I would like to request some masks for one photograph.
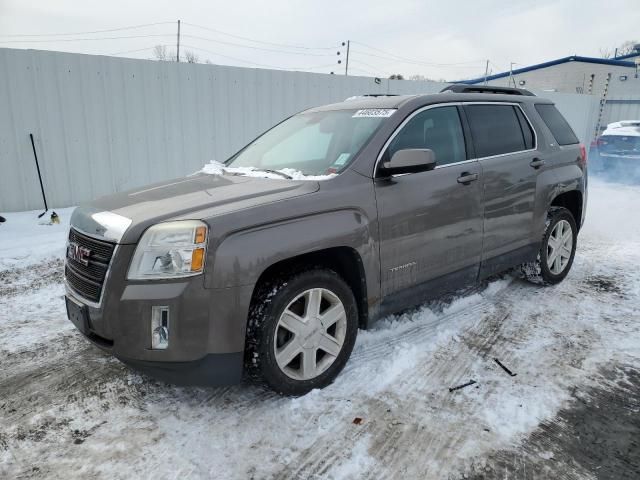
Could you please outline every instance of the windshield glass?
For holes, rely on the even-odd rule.
[[[320,176],[336,174],[343,170],[379,127],[395,110],[391,109],[377,109],[357,110],[339,110],[298,114],[281,123],[258,138],[226,162],[227,167],[240,167],[276,171],[296,177],[296,172],[306,176]]]

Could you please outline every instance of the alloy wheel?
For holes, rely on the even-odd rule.
[[[289,377],[298,380],[308,380],[319,376],[332,365],[342,350],[346,334],[347,324],[347,315],[343,304],[336,294],[325,288],[313,288],[303,292],[290,302],[281,314],[275,330],[274,347],[275,358],[279,368]]]
[[[567,266],[571,257],[573,244],[573,232],[571,226],[567,220],[560,220],[554,227],[549,237],[547,244],[547,265],[550,272],[555,275],[561,274]]]

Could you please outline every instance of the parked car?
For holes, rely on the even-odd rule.
[[[517,89],[453,86],[441,94],[402,96],[368,96],[307,110],[285,120],[208,172],[105,197],[73,211],[65,268],[67,310],[70,319],[89,340],[127,364],[172,383],[218,385],[239,382],[244,374],[282,393],[296,395],[331,384],[348,360],[359,328],[368,329],[377,319],[515,267],[533,282],[552,285],[563,280],[571,268],[587,199],[586,155],[573,130],[551,102]]]
[[[608,124],[602,135],[596,140],[592,146],[593,155],[596,159],[598,170],[617,175],[627,175],[631,177],[640,177],[640,120],[625,120]]]

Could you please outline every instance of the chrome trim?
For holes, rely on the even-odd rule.
[[[430,109],[441,107],[450,106],[457,106],[462,105],[462,102],[453,102],[449,103],[443,103],[424,106],[413,112],[398,126],[384,144],[377,157],[373,172],[373,177],[376,178],[376,173],[378,165],[381,159],[389,145],[405,125],[418,114]]]
[[[396,137],[400,130],[416,115],[430,109],[451,106],[478,105],[511,105],[519,108],[530,127],[533,132],[534,138],[534,148],[530,149],[507,153],[484,157],[477,157],[458,162],[438,166],[437,164],[435,169],[460,165],[476,161],[501,157],[511,155],[537,151],[538,147],[538,134],[530,119],[520,104],[516,102],[506,102],[474,101],[472,102],[453,102],[441,103],[424,106],[413,112],[398,126],[384,144],[377,157],[373,173],[373,178],[376,178],[376,172],[381,159],[392,140]],[[409,174],[400,174],[391,176],[395,177]]]
[[[76,208],[72,213],[70,225],[83,234],[99,240],[115,243],[120,243],[125,233],[132,223],[131,219],[110,211],[95,211],[89,208]],[[90,228],[94,231],[90,234],[77,226],[82,225],[86,228]],[[97,225],[95,228],[93,222]]]
[[[105,239],[114,241],[119,244],[126,231],[132,224],[132,219],[123,216],[109,211],[104,211],[91,214],[91,218],[97,223],[107,229],[103,235]]]
[[[104,296],[105,288],[110,278],[113,262],[116,254],[120,246],[119,244],[115,244],[115,246],[105,276],[102,286],[99,301],[95,302],[84,297],[81,293],[74,289],[72,285],[67,281],[66,274],[64,276],[64,281],[66,294],[71,296],[82,304],[90,306],[94,308],[100,308]],[[90,235],[72,226],[70,227],[84,235],[94,238],[97,240],[108,241],[107,239],[101,238],[94,235]],[[66,272],[67,257],[65,249],[65,259],[64,266]],[[66,245],[68,246],[69,242],[67,237],[67,241]]]
[[[529,117],[522,107],[520,103],[514,102],[462,102],[462,105],[506,105],[510,105],[519,108],[525,119],[533,132],[534,138],[534,147],[530,149],[523,150],[490,156],[482,157],[476,157],[477,160],[488,159],[500,157],[510,155],[531,152],[538,150],[538,134],[531,121]]]
[[[460,165],[473,162],[477,162],[477,158],[472,158],[474,159],[468,159],[463,161],[450,163],[451,164],[439,165],[441,166],[435,165],[437,166],[433,169],[437,169],[451,167]]]

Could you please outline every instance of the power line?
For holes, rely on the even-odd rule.
[[[258,40],[225,32],[212,28],[186,22],[183,22],[183,24],[202,29],[216,33],[239,39],[261,44],[287,48],[291,48],[309,50],[332,50],[337,47],[311,47],[298,45],[277,43]]]
[[[166,45],[158,45],[139,49],[123,51],[121,52],[110,53],[109,55],[111,56],[115,56],[139,52],[147,50],[151,50],[155,48],[157,47],[155,46],[164,47],[169,47],[173,45],[168,45],[164,44]]]
[[[208,38],[195,35],[182,34],[182,37],[189,38],[197,39],[205,41],[227,45],[237,47],[265,51],[281,53],[295,55],[314,56],[323,57],[332,56],[331,54],[319,53],[296,52],[292,52],[264,47],[259,47],[255,46],[245,45]]]
[[[367,67],[371,68],[375,71],[378,71],[382,73],[386,76],[390,75],[390,73],[386,71],[385,70],[365,62],[359,61],[361,60],[352,59],[351,61],[357,64],[363,65]]]
[[[211,54],[232,60],[257,66],[270,69],[283,70],[309,70],[316,69],[333,67],[335,65],[333,63],[324,65],[319,65],[308,67],[293,67],[289,68],[281,67],[273,65],[259,63],[244,59],[223,54],[213,51],[190,45],[183,44],[183,47],[191,49],[206,52]]]
[[[59,36],[63,36],[82,35],[89,34],[104,33],[127,30],[142,28],[152,26],[171,24],[176,22],[157,22],[155,23],[144,24],[111,29],[101,30],[80,32],[70,33],[61,33],[39,34],[0,34],[0,37],[36,37]]]
[[[421,60],[413,59],[405,57],[400,56],[395,54],[363,43],[362,42],[352,41],[352,43],[357,44],[362,46],[382,53],[386,55],[385,57],[366,52],[360,52],[361,54],[366,55],[393,60],[399,60],[406,63],[420,64],[430,66],[461,66],[467,64],[477,64],[481,62],[480,60],[467,61],[463,62],[447,63],[428,62]]]
[[[67,42],[90,41],[107,40],[130,39],[173,36],[175,34],[150,34],[148,35],[125,36],[109,37],[99,37],[85,38],[63,39],[30,40],[0,40],[0,43],[37,43],[60,42]]]
[[[482,64],[479,62],[473,64],[458,65],[448,64],[440,64],[406,61],[400,60],[396,58],[387,57],[358,50],[354,51],[352,49],[352,54],[364,55],[381,59],[397,63],[409,65],[415,65],[431,67],[437,67],[455,69],[475,68]]]

